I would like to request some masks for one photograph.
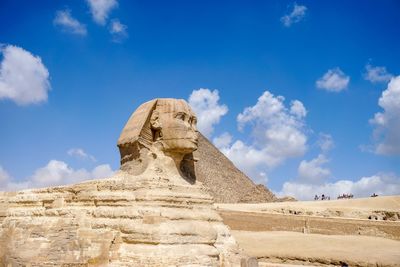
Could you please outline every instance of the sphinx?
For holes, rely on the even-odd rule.
[[[155,99],[141,105],[131,116],[122,131],[117,143],[120,152],[121,160],[121,169],[133,175],[138,175],[144,172],[152,161],[158,157],[163,157],[165,161],[162,169],[165,169],[175,173],[170,175],[179,175],[186,180],[194,182],[195,178],[194,163],[193,152],[197,149],[198,143],[198,132],[196,127],[197,119],[194,113],[184,99]],[[169,161],[171,160],[175,163],[171,165]]]
[[[121,154],[121,168],[114,176],[102,179],[86,181],[78,184],[0,193],[0,266],[178,266],[257,266],[253,259],[247,257],[238,247],[228,228],[223,222],[213,204],[213,199],[207,192],[201,183],[196,180],[193,153],[197,148],[196,116],[184,100],[170,99],[155,99],[141,105],[131,116],[123,129],[117,144]]]

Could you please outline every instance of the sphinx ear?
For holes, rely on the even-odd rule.
[[[162,135],[161,129],[162,131],[162,126],[159,120],[159,114],[157,110],[154,110],[152,113],[150,120],[150,124],[153,135],[153,141],[157,141],[161,139]]]

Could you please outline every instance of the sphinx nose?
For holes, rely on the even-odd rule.
[[[197,142],[198,138],[198,131],[196,130],[192,131],[189,131],[188,133],[188,137],[196,140]]]

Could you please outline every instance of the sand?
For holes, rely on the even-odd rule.
[[[241,248],[251,256],[258,258],[260,266],[294,267],[299,265],[316,266],[339,266],[344,262],[351,266],[400,266],[400,196],[386,196],[384,197],[336,200],[324,201],[309,201],[245,204],[215,204],[225,223],[232,229],[232,233]]]
[[[215,204],[218,209],[234,211],[257,212],[276,214],[290,214],[308,216],[333,217],[337,217],[361,219],[366,219],[389,220],[396,221],[400,219],[400,196],[380,196],[373,198],[345,199],[340,200],[320,201],[309,201],[287,202],[266,203],[248,204]]]
[[[340,265],[340,262],[345,262],[350,266],[400,266],[400,241],[391,240],[377,237],[332,235],[306,234],[291,232],[284,232],[280,231],[268,232],[232,231],[233,235],[241,247],[251,256],[259,258],[260,266],[273,266],[272,262],[291,264],[322,265]],[[264,262],[269,262],[269,264],[261,264]]]

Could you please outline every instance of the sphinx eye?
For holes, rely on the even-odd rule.
[[[174,117],[176,118],[184,121],[185,119],[185,114],[181,113],[179,113]]]

